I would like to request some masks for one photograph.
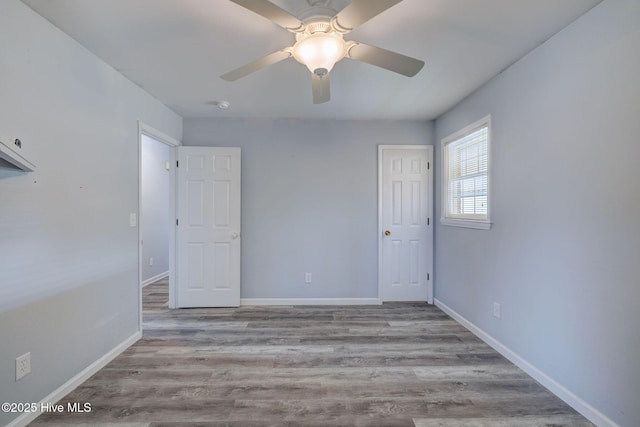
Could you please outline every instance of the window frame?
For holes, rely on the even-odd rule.
[[[491,188],[491,166],[492,162],[491,145],[492,134],[491,121],[491,115],[487,115],[481,119],[449,135],[441,140],[442,181],[441,188],[441,215],[440,222],[444,225],[487,230],[491,228],[492,193]],[[483,127],[487,127],[487,211],[486,218],[477,219],[461,218],[450,216],[448,209],[449,189],[448,168],[449,170],[448,157],[448,145],[457,141],[477,131]]]

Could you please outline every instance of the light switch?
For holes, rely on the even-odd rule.
[[[129,222],[130,227],[136,227],[137,225],[137,217],[136,213],[130,213],[130,217]]]

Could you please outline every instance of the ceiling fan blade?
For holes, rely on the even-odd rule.
[[[261,69],[274,64],[290,57],[291,55],[290,50],[284,49],[273,53],[238,68],[222,75],[221,78],[227,81],[234,81],[246,76]]]
[[[304,30],[304,25],[300,20],[283,9],[267,0],[229,0],[249,10],[270,20],[280,26],[292,32],[298,32]]]
[[[313,102],[315,104],[319,104],[327,102],[330,100],[330,80],[329,73],[325,74],[324,76],[320,76],[312,72],[312,80]]]
[[[349,49],[347,56],[349,58],[370,64],[410,77],[415,75],[425,66],[423,61],[407,56],[391,51],[357,42]]]
[[[356,28],[381,13],[402,1],[403,0],[354,0],[336,15],[333,21],[340,32],[348,32]]]

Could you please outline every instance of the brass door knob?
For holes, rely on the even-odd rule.
[[[385,236],[390,236],[391,234],[392,233],[388,230],[387,230],[384,232]]]

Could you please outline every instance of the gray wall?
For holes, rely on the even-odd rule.
[[[638,163],[640,152],[640,3],[636,0],[606,0],[470,96],[436,122],[437,141],[489,113],[493,120],[492,212],[494,224],[490,232],[438,225],[436,232],[436,298],[475,324],[580,398],[622,426],[640,426],[640,169]],[[502,320],[492,318],[492,302],[502,303]],[[437,215],[441,208],[438,178]]]
[[[0,132],[18,135],[24,142],[24,155],[37,165],[37,172],[27,174],[4,170],[0,171],[0,402],[37,402],[138,331],[139,312],[138,257],[138,229],[129,225],[129,214],[138,210],[138,119],[177,139],[181,139],[181,118],[84,49],[18,0],[1,0],[0,8]],[[32,373],[18,382],[14,382],[14,363],[16,356],[31,351]],[[0,413],[0,425],[5,425],[15,415]]]
[[[377,298],[377,145],[382,144],[432,144],[433,129],[430,122],[401,122],[391,121],[369,122],[326,120],[318,121],[288,120],[270,121],[194,119],[184,121],[184,145],[237,146],[242,148],[242,298]],[[312,272],[313,284],[304,285],[304,272]]]
[[[170,160],[170,146],[142,134],[141,159],[142,177],[141,184],[141,234],[143,243],[142,248],[142,278],[143,282],[169,272],[169,232],[171,227],[169,211],[170,177],[169,171],[165,167],[165,163]],[[153,258],[153,267],[148,261]]]

